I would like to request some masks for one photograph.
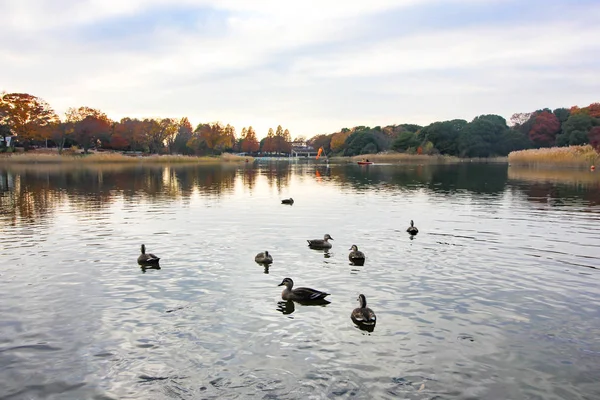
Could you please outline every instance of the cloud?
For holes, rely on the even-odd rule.
[[[188,116],[193,123],[218,120],[235,125],[239,132],[243,126],[253,125],[261,136],[280,123],[291,130],[293,136],[332,132],[343,127],[411,122],[426,124],[441,119],[470,118],[482,113],[497,113],[507,117],[514,112],[595,102],[600,89],[597,54],[600,46],[593,38],[600,37],[600,7],[592,1],[517,2],[513,1],[447,1],[385,0],[337,2],[313,2],[184,0],[72,1],[8,0],[0,5],[0,23],[11,39],[0,42],[0,90],[29,92],[45,99],[61,113],[71,106],[85,105],[100,108],[111,117]]]

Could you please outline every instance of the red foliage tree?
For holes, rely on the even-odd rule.
[[[90,115],[75,123],[74,128],[74,133],[75,139],[79,145],[83,148],[85,153],[87,153],[89,148],[94,145],[100,135],[107,134],[111,127],[109,121],[104,118],[92,115]]]
[[[11,93],[7,94],[0,94],[0,122],[8,125],[14,134],[24,141],[28,140],[45,139],[51,130],[47,128],[51,125],[59,122],[58,117],[48,103],[42,99],[26,93]]]
[[[593,103],[586,107],[586,108],[588,111],[588,115],[595,118],[600,118],[600,103]]]
[[[591,129],[588,133],[588,135],[589,141],[592,147],[599,153],[600,153],[600,126],[596,126]]]
[[[560,122],[556,116],[552,113],[547,111],[539,112],[535,117],[535,120],[529,133],[529,137],[532,142],[539,146],[551,146],[555,144],[557,134],[560,130]]]

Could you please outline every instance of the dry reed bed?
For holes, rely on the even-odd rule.
[[[228,162],[253,162],[252,157],[245,157],[229,154],[224,154],[215,157],[205,156],[201,157],[191,156],[167,155],[137,156],[128,156],[117,153],[94,153],[86,155],[64,155],[44,153],[20,153],[7,155],[0,157],[0,163],[35,164],[49,164],[64,163],[71,164],[75,163],[96,164],[117,164],[121,163],[126,164],[196,164]]]
[[[509,154],[508,158],[509,164],[520,165],[539,165],[548,166],[571,167],[583,167],[588,168],[593,165],[600,163],[600,154],[593,149],[589,144],[584,146],[554,147],[516,151]]]

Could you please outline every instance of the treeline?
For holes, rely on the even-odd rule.
[[[401,152],[425,154],[442,154],[463,157],[481,157],[504,156],[513,151],[533,148],[590,144],[600,152],[600,103],[594,103],[586,107],[559,108],[554,110],[543,109],[528,113],[518,113],[511,116],[511,127],[502,116],[494,115],[481,115],[469,122],[461,119],[438,122],[425,126],[410,124],[371,127],[359,126],[330,134],[322,134],[313,137],[307,142],[315,148],[323,147],[327,154],[350,156],[376,153],[391,150]]]
[[[37,146],[57,147],[60,153],[64,147],[79,146],[87,153],[90,148],[125,151],[137,151],[146,153],[195,155],[218,154],[223,152],[270,153],[285,153],[291,150],[291,136],[288,130],[278,126],[275,130],[269,129],[267,136],[259,142],[252,126],[243,128],[238,138],[234,126],[218,123],[200,123],[194,130],[188,118],[154,118],[140,119],[124,118],[119,121],[111,121],[103,111],[88,107],[69,108],[63,118],[59,117],[48,103],[42,99],[32,95],[23,93],[0,93],[0,135],[3,139],[1,149],[6,151],[6,137],[15,135],[18,142],[26,148]]]

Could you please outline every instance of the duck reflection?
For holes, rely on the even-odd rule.
[[[159,270],[162,268],[158,265],[154,264],[155,265],[140,265],[140,270],[141,268],[142,273],[146,273],[146,270]]]
[[[292,314],[295,310],[295,305],[293,301],[289,300],[287,301],[279,301],[277,304],[277,310],[282,313],[287,315],[288,314]]]

